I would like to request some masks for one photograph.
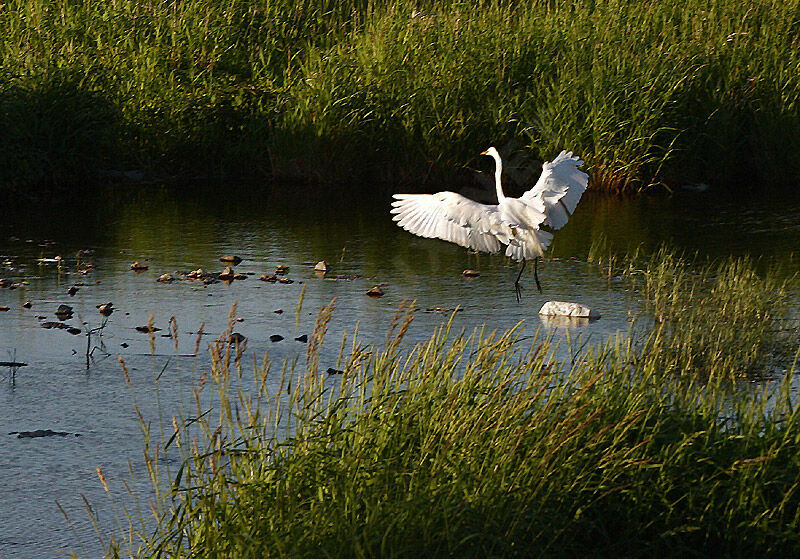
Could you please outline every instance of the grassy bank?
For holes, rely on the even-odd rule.
[[[317,330],[310,341],[306,364],[270,372],[269,365],[255,366],[251,389],[242,361],[229,349],[214,351],[209,380],[198,393],[196,410],[158,445],[151,441],[145,455],[157,488],[171,481],[153,507],[158,526],[132,530],[129,540],[117,539],[107,554],[125,557],[131,544],[139,557],[646,557],[784,557],[800,553],[800,459],[800,412],[797,407],[792,352],[772,385],[758,389],[734,380],[775,372],[775,352],[758,350],[746,368],[729,360],[716,363],[715,375],[697,357],[710,351],[709,343],[684,344],[686,338],[656,326],[640,335],[623,336],[589,347],[560,348],[544,336],[524,340],[518,328],[505,332],[456,333],[448,323],[412,351],[401,342],[414,311],[400,312],[383,351],[354,344],[344,353],[341,377],[318,370],[319,354],[332,305],[320,312]],[[716,302],[714,288],[739,285],[727,295],[756,296],[752,305],[728,306],[722,318],[749,332],[751,342],[764,349],[783,334],[759,328],[758,320],[776,323],[765,315],[751,316],[782,300],[781,286],[754,273],[750,262],[734,262],[701,273],[712,285],[696,287]],[[640,272],[651,279],[646,290],[656,313],[677,307],[659,304],[683,272],[681,263],[666,253]],[[684,324],[700,330],[708,311],[690,304]],[[731,351],[747,337],[721,339],[717,349]],[[798,349],[797,328],[782,340],[791,351]],[[210,412],[203,391],[219,401]],[[180,452],[179,466],[164,459]]]
[[[192,176],[242,175],[340,182],[376,189],[376,182],[435,183],[458,180],[464,165],[478,165],[475,154],[490,144],[526,146],[533,157],[550,158],[564,146],[582,154],[591,168],[595,188],[638,189],[653,183],[774,184],[795,181],[800,175],[800,65],[798,1],[745,4],[731,0],[677,3],[535,1],[461,2],[230,0],[211,2],[204,0],[83,2],[14,0],[0,5],[0,179],[5,189],[76,183],[105,171],[141,169]]]

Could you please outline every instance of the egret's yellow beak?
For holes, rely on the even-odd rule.
[[[479,154],[481,155],[488,155],[488,150],[484,150],[484,151]]]

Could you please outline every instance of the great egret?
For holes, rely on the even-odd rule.
[[[438,238],[475,250],[490,253],[497,253],[502,245],[506,245],[505,255],[523,263],[514,285],[518,301],[521,288],[519,282],[527,260],[534,259],[534,275],[537,287],[541,293],[538,275],[538,259],[550,245],[553,234],[540,228],[545,225],[554,231],[564,226],[575,209],[588,183],[588,175],[577,168],[584,162],[570,152],[562,151],[553,161],[542,163],[543,170],[535,186],[518,198],[505,197],[501,183],[502,161],[497,149],[491,147],[480,154],[492,156],[496,162],[495,179],[498,205],[487,205],[479,203],[453,192],[444,191],[433,194],[395,194],[391,212],[399,226],[416,235],[427,238]]]

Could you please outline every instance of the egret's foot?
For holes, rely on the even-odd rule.
[[[519,282],[514,283],[516,299],[519,304],[521,301],[521,293],[523,288]]]

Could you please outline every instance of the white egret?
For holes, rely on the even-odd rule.
[[[399,226],[418,236],[445,240],[475,250],[490,253],[497,253],[502,245],[506,245],[505,255],[523,263],[514,285],[518,300],[521,288],[519,282],[527,260],[534,259],[536,287],[541,291],[538,276],[538,259],[550,245],[553,235],[541,226],[556,230],[564,226],[575,209],[588,183],[588,175],[577,168],[584,162],[570,152],[562,151],[553,161],[542,163],[543,170],[535,186],[518,198],[505,197],[501,183],[502,161],[497,149],[491,147],[480,154],[492,156],[496,162],[495,180],[498,203],[494,205],[481,204],[456,193],[446,191],[433,194],[395,194],[391,212]]]

